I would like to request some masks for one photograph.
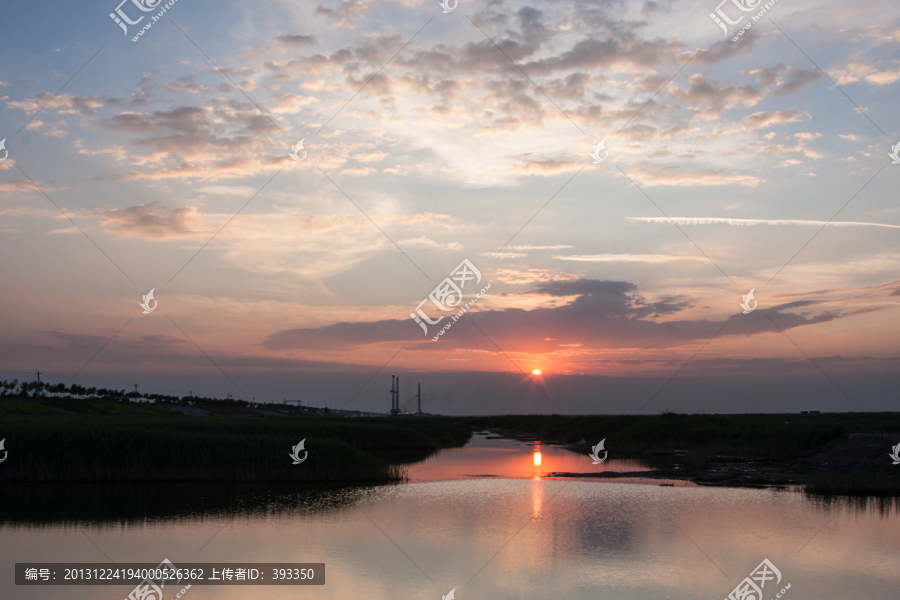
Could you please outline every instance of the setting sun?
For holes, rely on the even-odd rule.
[[[535,375],[540,375],[541,373],[541,371],[536,369],[537,370],[533,370],[532,374]]]
[[[541,464],[542,457],[540,452],[535,452],[533,458],[535,467],[536,466],[540,466]]]

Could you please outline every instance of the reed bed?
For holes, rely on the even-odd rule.
[[[375,489],[370,482],[355,484],[340,483],[242,482],[150,482],[123,483],[91,482],[10,483],[6,482],[0,497],[0,532],[4,526],[22,524],[31,526],[60,525],[112,527],[122,524],[134,525],[175,521],[184,522],[209,519],[238,519],[279,518],[286,515],[320,513],[346,509]]]
[[[403,478],[403,468],[365,450],[370,449],[435,449],[464,443],[469,435],[468,429],[459,424],[397,422],[393,423],[353,422],[343,419],[313,418],[195,417],[170,416],[67,416],[13,417],[0,418],[0,436],[5,437],[9,457],[0,467],[0,482],[40,482],[235,481],[310,481],[325,482],[348,481],[397,481]],[[304,438],[308,459],[294,466],[289,456],[292,447]]]
[[[833,495],[880,496],[900,495],[900,474],[884,469],[853,470],[849,469],[824,469],[814,472],[807,480],[806,491],[814,494]]]

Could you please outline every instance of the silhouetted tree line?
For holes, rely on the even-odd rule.
[[[29,398],[45,397],[49,395],[53,397],[91,399],[113,399],[123,402],[143,400],[187,405],[200,404],[215,404],[219,406],[242,407],[259,406],[263,403],[250,402],[229,397],[224,399],[196,396],[185,396],[181,397],[172,395],[132,392],[126,393],[124,389],[120,390],[91,387],[86,387],[76,384],[69,386],[63,383],[52,384],[45,382],[36,382],[32,381],[20,382],[16,379],[11,381],[3,380],[0,384],[0,397]]]
[[[94,387],[86,388],[77,384],[67,387],[64,383],[52,384],[45,382],[20,382],[16,378],[12,381],[3,380],[0,384],[0,396],[9,396],[23,398],[34,397],[51,394],[58,396],[72,396],[103,398],[125,398],[125,390],[112,390]]]

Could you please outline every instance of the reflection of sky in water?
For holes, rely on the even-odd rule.
[[[797,492],[709,487],[660,487],[657,482],[624,484],[612,481],[535,479],[528,469],[533,468],[533,447],[501,441],[498,459],[481,460],[483,439],[470,448],[443,453],[467,467],[487,466],[513,478],[469,478],[355,489],[350,503],[321,502],[319,510],[250,517],[193,519],[134,527],[5,528],[2,535],[0,597],[19,599],[122,600],[132,587],[15,588],[10,577],[15,562],[106,561],[104,554],[120,562],[198,561],[325,562],[327,584],[323,587],[191,587],[185,600],[284,600],[297,598],[348,599],[438,599],[456,587],[456,599],[522,600],[535,598],[721,600],[766,557],[784,574],[778,590],[766,585],[763,600],[771,600],[788,581],[792,585],[784,600],[835,599],[895,600],[900,581],[900,517],[896,508],[881,512],[824,504]],[[541,470],[553,469],[563,450],[543,446]],[[510,460],[523,470],[501,471]],[[569,453],[576,461],[588,459]]]
[[[437,481],[441,480],[491,476],[510,478],[527,478],[544,477],[553,472],[587,473],[608,471],[619,472],[644,471],[650,468],[642,461],[630,459],[618,460],[611,457],[596,466],[586,454],[576,453],[561,447],[503,439],[489,439],[476,434],[465,447],[443,450],[421,463],[409,466],[408,475],[410,481]]]

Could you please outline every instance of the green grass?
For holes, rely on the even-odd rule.
[[[57,415],[61,412],[44,404],[39,406],[36,400],[24,399],[18,399],[0,398],[0,416],[13,415]]]
[[[0,430],[5,438],[9,457],[0,470],[0,481],[81,481],[85,482],[190,481],[395,481],[402,477],[401,466],[367,451],[371,449],[435,449],[464,444],[470,435],[464,425],[425,419],[378,422],[374,420],[331,418],[190,417],[175,415],[138,417],[62,415],[33,417],[7,416],[0,418]],[[294,466],[288,454],[302,438],[309,453],[307,461]]]
[[[9,397],[0,397],[0,417],[11,415],[53,415],[66,414],[66,411],[90,415],[168,415],[172,413],[167,406],[151,404],[120,402],[115,400],[95,398],[85,399],[43,397],[39,405],[37,399]]]
[[[190,417],[170,412],[168,405],[120,402],[114,399],[45,398],[42,406],[35,399],[0,398],[0,439],[5,438],[9,457],[0,467],[0,482],[356,482],[397,481],[403,479],[403,465],[422,460],[442,448],[461,446],[469,439],[471,431],[487,429],[496,432],[529,436],[550,442],[573,443],[583,438],[592,445],[605,438],[611,456],[644,455],[656,461],[679,450],[679,464],[702,469],[723,455],[740,459],[801,456],[814,453],[827,443],[851,433],[900,433],[900,413],[882,413],[727,415],[692,415],[668,413],[663,415],[566,417],[557,415],[448,418],[349,418],[303,414],[277,417],[243,416]],[[826,494],[900,494],[900,477],[891,472],[868,473],[862,469],[839,471],[833,469],[808,474],[809,491]],[[292,465],[288,453],[304,437],[309,455],[304,464]]]

